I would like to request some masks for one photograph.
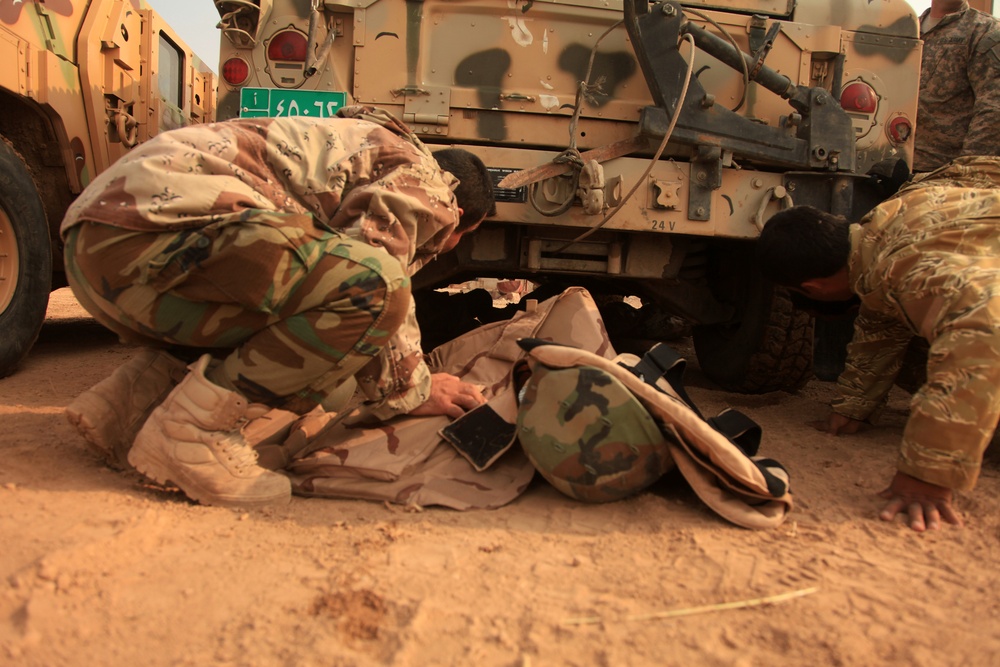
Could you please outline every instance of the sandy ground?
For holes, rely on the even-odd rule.
[[[743,396],[719,392],[692,367],[687,378],[694,398],[707,413],[729,405],[746,411],[764,426],[763,451],[790,468],[797,506],[784,526],[764,533],[737,528],[712,515],[674,476],[632,499],[601,506],[580,505],[538,481],[519,500],[499,510],[462,513],[432,508],[418,513],[368,502],[294,498],[285,508],[245,512],[192,505],[181,496],[107,469],[93,456],[63,416],[64,405],[133,354],[85,316],[66,290],[55,293],[40,341],[21,371],[0,383],[0,665],[211,665],[463,665],[487,666],[770,665],[1000,666],[1000,467],[993,456],[976,490],[957,500],[968,525],[925,534],[875,519],[880,491],[891,477],[896,446],[906,415],[906,394],[895,396],[883,425],[852,437],[832,438],[806,425],[824,415],[831,385],[815,381],[798,394]],[[768,605],[720,607],[788,593],[802,596]],[[689,355],[689,340],[677,346]]]

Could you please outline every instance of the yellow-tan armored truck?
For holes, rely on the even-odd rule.
[[[66,285],[58,229],[68,205],[89,181],[129,149],[161,131],[191,123],[215,120],[215,76],[160,17],[139,0],[25,0],[0,3],[0,377],[10,374],[28,352],[44,320],[50,290]]]
[[[673,313],[689,319],[701,369],[722,386],[751,393],[798,386],[810,376],[813,347],[811,316],[794,309],[788,295],[759,279],[753,263],[754,240],[769,216],[782,207],[805,203],[856,219],[886,195],[893,180],[904,179],[912,157],[921,52],[916,16],[906,0],[702,0],[655,2],[641,0],[216,0],[223,37],[220,58],[219,116],[333,115],[344,103],[383,106],[408,123],[429,146],[459,146],[480,155],[497,181],[498,215],[418,274],[419,287],[433,288],[477,277],[525,278],[541,283],[584,285],[596,293],[641,296],[645,313]]]

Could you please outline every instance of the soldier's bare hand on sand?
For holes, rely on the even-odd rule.
[[[848,434],[856,433],[864,424],[864,422],[857,420],[832,412],[827,419],[809,422],[809,425],[816,429],[833,435]]]
[[[907,514],[911,528],[919,532],[940,529],[941,519],[958,526],[962,525],[962,519],[952,506],[952,490],[947,488],[923,481],[901,472],[897,472],[889,487],[878,495],[890,501],[879,514],[881,520],[892,521],[897,514]]]

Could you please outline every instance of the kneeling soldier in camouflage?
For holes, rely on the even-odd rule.
[[[856,432],[863,421],[872,420],[881,408],[898,373],[910,338],[919,335],[930,343],[926,382],[913,397],[894,479],[881,496],[889,500],[879,516],[887,521],[904,512],[914,530],[938,529],[941,520],[960,525],[962,521],[952,505],[953,490],[970,490],[977,481],[983,456],[1000,417],[1000,158],[966,157],[917,177],[855,225],[811,207],[794,207],[778,213],[766,222],[757,246],[761,270],[770,279],[820,301],[846,301],[856,294],[861,300],[846,366],[837,383],[839,396],[823,429],[835,434]]]
[[[127,462],[156,482],[177,484],[190,498],[208,504],[251,506],[288,501],[291,486],[285,476],[262,468],[240,429],[255,415],[275,406],[301,414],[325,402],[352,376],[367,397],[369,414],[382,420],[403,413],[460,415],[484,401],[478,389],[448,374],[431,374],[423,361],[409,277],[434,256],[451,249],[495,210],[491,180],[481,160],[466,151],[451,149],[431,153],[405,126],[379,110],[352,106],[333,119],[246,119],[192,126],[164,133],[134,149],[96,179],[73,204],[62,225],[68,281],[82,306],[125,341],[150,347],[68,406],[68,418],[113,465]]]

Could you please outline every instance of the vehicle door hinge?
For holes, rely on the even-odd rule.
[[[404,104],[403,121],[419,134],[432,134],[440,136],[447,136],[450,114],[450,102],[451,88],[446,86],[423,86],[419,88],[412,87],[402,88],[398,92],[404,95]]]

